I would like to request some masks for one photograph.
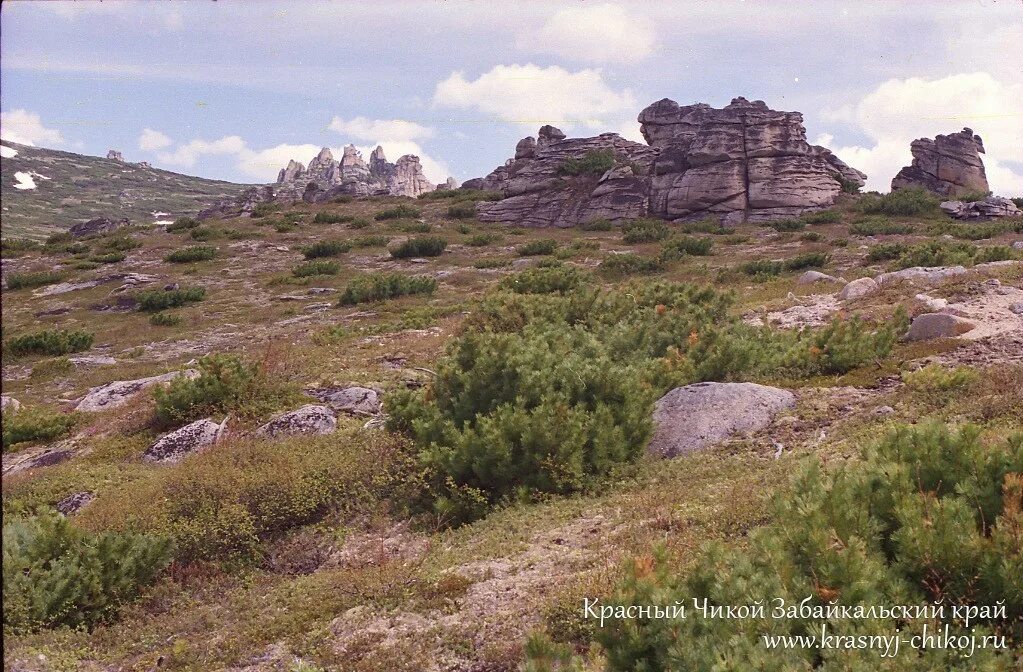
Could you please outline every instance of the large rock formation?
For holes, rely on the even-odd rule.
[[[965,127],[962,131],[948,135],[937,135],[934,139],[920,138],[911,142],[912,164],[901,169],[890,185],[893,190],[914,187],[921,187],[940,195],[954,197],[969,193],[988,192],[989,188],[980,154],[984,152],[982,139]]]
[[[282,200],[320,202],[344,195],[358,196],[377,195],[392,195],[416,197],[436,187],[425,178],[418,156],[404,155],[394,164],[387,161],[382,148],[378,146],[371,154],[368,164],[354,145],[347,145],[340,160],[336,162],[329,148],[324,148],[306,166],[293,160],[279,172],[275,189],[275,199]]]
[[[970,202],[956,200],[940,202],[940,209],[954,219],[965,220],[983,220],[1023,216],[1023,212],[1015,204],[1011,199],[994,196]]]
[[[626,140],[612,132],[595,137],[566,139],[565,134],[551,126],[543,126],[536,139],[529,137],[518,142],[514,157],[481,180],[468,180],[462,188],[478,188],[500,192],[505,198],[495,202],[481,202],[476,206],[479,221],[511,223],[529,227],[572,226],[598,219],[619,220],[644,216],[648,208],[648,174],[657,151],[642,144]],[[573,170],[573,162],[601,159],[593,162],[593,170]]]
[[[657,216],[674,220],[716,216],[727,223],[746,220],[762,221],[791,216],[832,206],[842,190],[843,182],[863,186],[866,176],[845,164],[825,148],[807,144],[801,113],[773,111],[762,101],[749,101],[739,96],[721,110],[705,104],[681,106],[669,99],[658,101],[642,111],[638,118],[643,136],[659,153],[653,168],[650,186],[650,212]]]

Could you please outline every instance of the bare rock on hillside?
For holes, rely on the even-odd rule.
[[[236,197],[220,201],[209,207],[200,211],[195,217],[200,220],[204,220],[212,218],[226,218],[250,215],[255,208],[261,204],[274,202],[278,195],[272,186],[261,186],[249,188]]]
[[[838,294],[838,300],[850,300],[871,294],[879,289],[879,283],[872,278],[866,277],[848,282]]]
[[[304,435],[319,435],[332,433],[337,428],[337,421],[333,411],[326,406],[309,404],[295,410],[279,415],[257,429],[256,434],[263,437],[270,438],[281,436]]]
[[[481,202],[476,206],[479,221],[508,223],[529,227],[569,227],[598,219],[619,220],[643,217],[648,209],[648,173],[657,151],[639,143],[629,141],[614,133],[606,133],[596,137],[567,139],[561,131],[551,126],[540,128],[539,139],[525,138],[517,144],[515,157],[478,182],[472,179],[463,184],[463,188],[479,188],[500,192],[504,200]],[[572,175],[566,170],[567,163],[593,156],[610,154],[614,160],[605,171]]]
[[[204,419],[193,422],[163,436],[148,448],[142,456],[143,462],[156,463],[176,463],[186,456],[200,451],[214,444],[225,435],[227,418],[219,424],[208,419]]]
[[[663,457],[674,457],[699,450],[719,442],[739,432],[750,432],[762,429],[769,425],[778,413],[795,405],[795,396],[786,390],[750,383],[727,383],[705,382],[673,389],[656,402],[654,413],[655,431],[647,450]]]
[[[155,385],[169,383],[179,376],[195,379],[200,373],[192,368],[183,371],[164,374],[140,379],[125,381],[116,381],[92,388],[76,405],[75,410],[82,412],[99,412],[123,406],[133,397]]]
[[[727,222],[762,221],[792,216],[832,206],[842,191],[843,182],[863,186],[866,176],[845,164],[825,148],[807,144],[801,113],[770,110],[763,101],[750,101],[739,97],[720,110],[705,104],[682,106],[669,99],[658,101],[642,111],[638,118],[644,138],[659,151],[651,179],[650,208],[652,214],[671,220],[689,220],[713,215]]]
[[[117,150],[111,149],[107,151],[106,159],[124,162],[123,153]]]
[[[309,390],[310,395],[336,411],[359,415],[374,415],[380,412],[381,404],[378,393],[374,389],[358,386],[351,386],[347,387],[332,387]]]
[[[925,284],[935,283],[968,272],[964,266],[952,266],[950,267],[913,267],[885,273],[876,276],[875,281],[880,285],[896,281],[921,282]]]
[[[104,233],[111,232],[129,225],[130,223],[128,219],[115,220],[105,217],[100,217],[83,222],[76,223],[69,228],[69,233],[75,237],[79,237]]]
[[[387,182],[387,187],[390,195],[405,196],[415,198],[422,194],[435,189],[435,185],[427,180],[422,170],[419,157],[414,155],[404,155],[398,159],[393,172]]]
[[[22,408],[21,402],[14,398],[8,395],[0,395],[0,412],[16,412]]]
[[[303,200],[307,202],[325,202],[341,196],[394,195],[416,197],[427,191],[433,191],[435,186],[424,177],[418,156],[404,155],[394,164],[387,161],[383,148],[379,146],[372,151],[368,163],[354,145],[344,146],[342,158],[336,162],[330,149],[325,147],[310,161],[307,168],[293,159],[279,172],[277,182],[274,186],[274,201],[289,202]]]
[[[937,135],[934,139],[920,138],[911,142],[912,164],[901,169],[891,183],[892,190],[920,187],[943,196],[959,196],[967,193],[988,192],[989,188],[981,156],[984,151],[983,140],[968,127],[959,132],[947,135]]]
[[[1011,199],[999,197],[990,197],[972,202],[956,201],[945,201],[940,204],[940,208],[953,219],[962,220],[987,220],[1008,217],[1018,217],[1023,216],[1023,212],[1015,204]]]
[[[68,516],[76,513],[92,501],[95,497],[94,493],[86,491],[81,491],[69,495],[58,502],[55,506],[56,510],[64,516]]]
[[[966,333],[976,328],[976,323],[955,315],[943,313],[925,313],[914,318],[905,339],[911,341],[927,340],[939,338],[952,338]]]

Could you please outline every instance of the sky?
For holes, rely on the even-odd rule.
[[[868,176],[867,188],[886,191],[899,168],[910,163],[909,141],[970,127],[984,138],[988,179],[997,195],[1023,196],[1023,2],[1015,0],[822,1],[811,3],[730,0],[628,1],[474,1],[272,2],[267,0],[51,2],[15,0],[0,5],[0,135],[8,140],[97,156],[118,148],[128,160],[189,174],[247,183],[270,182],[290,158],[307,163],[323,145],[339,151],[350,142],[367,153],[380,143],[391,161],[406,153],[418,154],[431,181],[483,176],[514,154],[515,143],[548,122],[577,137],[612,131],[642,142],[635,116],[647,105],[666,96],[682,104],[704,102],[720,108],[736,96],[763,100],[774,109],[802,111],[809,141],[827,146]]]

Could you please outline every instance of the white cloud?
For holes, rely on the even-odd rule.
[[[609,87],[599,69],[584,69],[573,73],[557,66],[541,67],[532,64],[520,65],[497,65],[473,81],[467,80],[462,72],[454,72],[445,80],[437,84],[433,98],[434,105],[477,110],[498,121],[523,123],[535,126],[550,124],[569,126],[580,124],[594,128],[608,125],[608,120],[619,119],[622,113],[638,109],[636,99],[628,88],[617,92]]]
[[[289,161],[293,159],[305,164],[319,152],[322,147],[312,144],[281,144],[261,150],[247,150],[240,153],[237,162],[238,169],[246,175],[258,181],[271,181],[275,179],[280,169],[286,166]],[[341,153],[341,148],[331,148],[332,153],[338,158]]]
[[[908,165],[911,159],[909,145],[913,139],[954,132],[968,126],[983,138],[986,154],[982,156],[991,188],[996,194],[1013,195],[1023,193],[1023,175],[1004,165],[1004,161],[1018,161],[1023,155],[1023,84],[1002,82],[985,72],[952,75],[939,79],[908,78],[888,80],[855,104],[823,113],[826,119],[851,124],[872,140],[873,146],[831,147],[836,154],[846,162],[868,174],[867,189],[889,191],[891,180],[902,166]]]
[[[139,138],[138,143],[139,148],[144,151],[153,151],[166,148],[172,144],[172,140],[162,132],[148,128],[145,128]]]
[[[39,115],[23,109],[16,109],[9,112],[0,112],[0,137],[11,142],[27,145],[34,145],[38,142],[47,145],[59,145],[64,143],[64,139],[59,131],[55,129],[46,128],[43,124]]]
[[[245,142],[238,136],[227,136],[212,142],[199,139],[193,140],[185,145],[181,145],[173,152],[165,152],[158,154],[159,161],[167,164],[188,167],[194,166],[198,158],[205,155],[232,154],[241,154],[248,151]]]
[[[363,117],[359,117],[346,121],[335,115],[327,128],[360,141],[378,141],[382,138],[390,140],[413,140],[432,137],[435,133],[433,128],[423,126],[414,122],[400,119],[382,120],[374,120]]]
[[[600,63],[618,62],[625,63],[635,63],[650,55],[654,50],[655,36],[652,23],[645,17],[630,14],[618,4],[601,4],[565,8],[551,15],[539,30],[522,35],[518,39],[518,48],[535,53],[551,53],[571,60]]]

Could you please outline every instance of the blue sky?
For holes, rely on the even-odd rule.
[[[350,142],[368,150],[380,142],[392,160],[407,152],[421,155],[429,178],[437,181],[449,174],[461,180],[485,174],[511,156],[516,141],[549,122],[576,136],[615,131],[638,140],[637,112],[659,98],[724,105],[734,96],[763,99],[774,108],[803,112],[810,140],[826,144],[870,177],[868,186],[884,190],[899,167],[909,161],[909,141],[969,126],[984,137],[989,178],[996,193],[1023,195],[1023,6],[1018,0],[953,2],[767,2],[733,0],[669,2],[424,2],[130,2],[36,2],[21,0],[2,3],[0,130],[6,139],[90,154],[120,149],[126,158],[181,172],[242,182],[271,181],[290,157],[306,163],[321,145],[337,149]]]

